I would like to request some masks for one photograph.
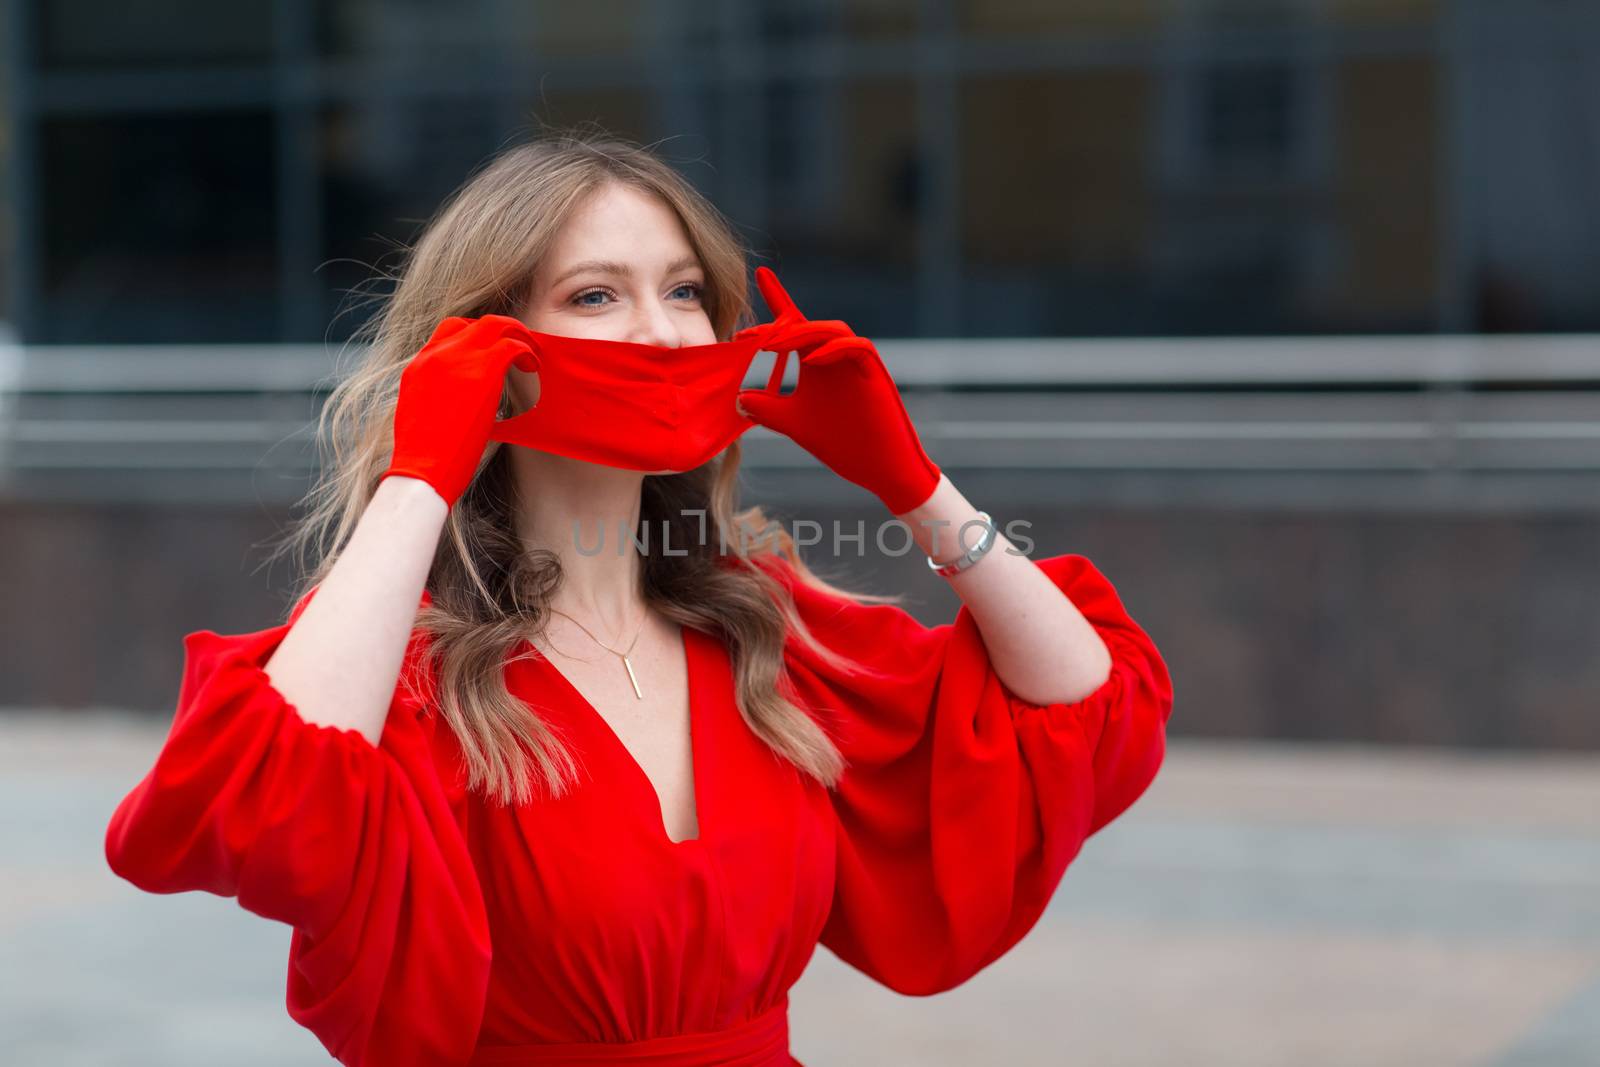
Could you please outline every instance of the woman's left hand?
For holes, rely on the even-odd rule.
[[[874,493],[894,515],[906,514],[930,498],[942,474],[925,452],[896,387],[874,345],[837,320],[808,320],[798,309],[773,272],[764,266],[756,268],[757,284],[775,320],[737,333],[734,339],[760,335],[763,348],[780,356],[765,390],[743,390],[737,395],[740,410],[758,423],[786,435],[842,477]],[[777,392],[788,352],[797,350],[801,364],[795,391],[785,396]]]

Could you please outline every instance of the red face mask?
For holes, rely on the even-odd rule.
[[[677,348],[626,342],[568,337],[529,331],[538,344],[540,391],[537,406],[493,425],[489,438],[593,463],[628,469],[689,471],[711,460],[756,423],[736,410],[735,403],[747,370],[765,336],[748,336],[742,340]]]

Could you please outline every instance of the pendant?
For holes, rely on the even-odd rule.
[[[622,656],[623,662],[636,695],[636,699],[642,699],[642,694],[629,659],[627,656]]]

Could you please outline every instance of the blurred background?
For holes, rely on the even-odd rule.
[[[1600,5],[1586,0],[598,0],[585,3],[389,0],[3,0],[0,19],[0,610],[0,904],[0,1062],[28,1064],[322,1062],[320,1047],[283,1014],[284,931],[212,898],[149,899],[104,871],[99,839],[114,804],[148,767],[172,714],[185,632],[259,630],[281,619],[292,574],[262,565],[313,471],[310,427],[338,353],[369,309],[352,300],[476,165],[543,128],[591,124],[655,147],[716,203],[813,316],[844,319],[878,343],[932,455],[979,508],[1031,523],[1036,556],[1081,551],[1106,572],[1167,656],[1178,692],[1168,764],[1144,801],[1087,845],[1036,932],[968,986],[928,1001],[895,997],[821,953],[794,995],[793,1049],[809,1063],[1600,1064],[1600,123]],[[745,498],[793,519],[877,522],[877,505],[779,438],[746,436]],[[960,606],[915,558],[876,552],[825,562],[937,624]]]

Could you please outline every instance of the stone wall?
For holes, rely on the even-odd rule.
[[[1523,514],[1387,510],[1097,506],[1029,503],[1026,478],[964,478],[963,489],[1001,521],[1027,517],[1036,555],[1084,552],[1108,575],[1168,658],[1177,689],[1174,735],[1338,740],[1501,747],[1600,747],[1600,515],[1549,511]],[[184,633],[199,629],[239,632],[271,626],[284,615],[289,582],[284,563],[264,570],[265,546],[287,520],[288,511],[259,505],[28,503],[4,505],[4,642],[0,644],[0,707],[130,707],[168,715],[177,695]],[[869,533],[882,514],[860,496],[808,491],[809,479],[780,479],[784,494],[753,494],[786,520],[868,522],[867,555],[830,559],[821,545],[807,553],[817,565],[878,592],[907,591],[906,607],[929,624],[950,620],[959,601],[914,555],[882,556]]]

